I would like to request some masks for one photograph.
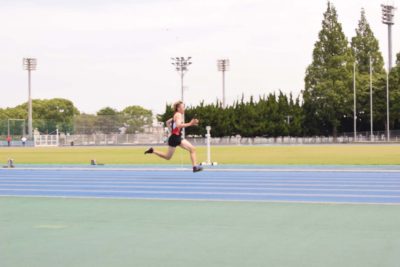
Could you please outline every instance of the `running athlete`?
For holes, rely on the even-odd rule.
[[[193,119],[188,123],[184,123],[183,117],[185,110],[185,105],[181,100],[172,105],[175,113],[172,119],[167,121],[167,126],[171,125],[172,132],[168,140],[168,149],[167,154],[156,150],[152,147],[145,151],[145,154],[154,154],[158,156],[167,160],[171,159],[175,151],[177,146],[179,146],[189,152],[191,159],[193,168],[193,172],[198,172],[203,170],[202,166],[197,165],[196,154],[196,149],[191,143],[186,140],[182,138],[181,130],[185,128],[198,125],[199,121],[197,119]]]

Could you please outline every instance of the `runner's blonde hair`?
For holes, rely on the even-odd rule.
[[[174,103],[172,107],[175,112],[177,112],[180,105],[183,104],[183,101],[178,101]]]

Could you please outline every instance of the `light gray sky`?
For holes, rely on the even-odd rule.
[[[12,107],[27,100],[27,73],[22,70],[22,57],[38,57],[38,69],[33,76],[33,98],[61,97],[71,99],[81,111],[92,113],[107,105],[120,109],[130,105],[140,105],[161,113],[166,102],[170,103],[180,98],[180,80],[169,59],[176,56],[193,56],[193,64],[185,78],[185,98],[189,104],[197,104],[202,100],[212,102],[221,97],[221,74],[217,72],[216,62],[217,58],[230,58],[232,68],[227,74],[227,98],[230,103],[241,96],[261,95],[280,90],[298,95],[303,88],[305,70],[312,60],[312,49],[321,28],[322,16],[328,2],[324,0],[138,0],[28,0],[0,0],[0,59],[0,107]],[[384,58],[387,58],[387,28],[381,22],[381,0],[334,0],[334,4],[338,11],[340,20],[349,39],[354,35],[362,7],[366,9],[367,17],[380,43]],[[400,52],[400,25],[394,25],[394,53]],[[399,22],[400,14],[396,14],[396,23]]]

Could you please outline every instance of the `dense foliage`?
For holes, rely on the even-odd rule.
[[[186,108],[185,120],[188,121],[195,117],[200,120],[200,126],[188,128],[186,133],[189,135],[205,135],[205,126],[210,125],[212,128],[213,136],[219,137],[240,135],[245,137],[264,136],[272,137],[285,135],[298,136],[302,135],[303,131],[301,123],[303,119],[299,97],[295,101],[291,95],[287,96],[281,92],[277,95],[273,94],[259,98],[256,102],[251,96],[250,101],[245,102],[243,98],[232,105],[224,109],[220,102],[213,104],[204,104],[204,101],[198,106],[190,106]],[[165,121],[173,116],[173,111],[170,105],[166,105],[166,112],[158,117],[160,121]]]
[[[90,114],[81,114],[71,101],[64,99],[50,99],[48,100],[33,100],[32,106],[33,108],[33,128],[41,133],[54,133],[57,129],[63,133],[77,134],[110,133],[121,133],[119,132],[132,133],[141,132],[144,130],[144,126],[151,125],[153,121],[153,115],[151,111],[138,106],[130,106],[120,111],[107,107],[100,110],[94,115]],[[27,102],[23,104],[13,108],[0,109],[0,135],[7,135],[10,127],[10,134],[20,136],[27,132],[27,113],[28,109]]]
[[[249,102],[240,101],[225,109],[218,104],[205,105],[202,103],[198,106],[188,108],[187,120],[191,118],[196,113],[200,115],[201,126],[209,125],[213,126],[213,135],[222,136],[232,136],[238,134],[242,136],[304,136],[325,135],[336,136],[340,133],[354,131],[353,121],[354,116],[353,99],[354,101],[353,85],[354,65],[356,70],[356,118],[358,131],[370,131],[370,108],[370,59],[372,70],[372,83],[373,115],[374,131],[383,131],[387,129],[386,120],[386,73],[383,59],[378,42],[367,20],[366,13],[362,10],[360,19],[353,38],[350,43],[344,33],[335,7],[329,1],[323,17],[322,26],[315,44],[312,56],[312,62],[306,69],[305,86],[300,97],[294,101],[291,95],[287,96],[279,92],[278,96],[271,94],[256,101],[252,97]],[[400,125],[400,53],[396,65],[389,74],[390,86],[390,129],[399,129]],[[165,113],[161,115],[159,119],[164,120],[172,116],[172,109],[167,105]],[[204,127],[187,130],[192,134],[204,134]]]

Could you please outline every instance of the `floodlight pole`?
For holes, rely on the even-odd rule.
[[[37,63],[37,59],[35,58],[25,58],[24,57],[23,62],[24,69],[28,71],[28,135],[29,139],[32,139],[33,134],[32,111],[32,104],[31,85],[31,71],[37,70],[36,69]]]
[[[357,130],[357,125],[356,118],[357,120],[356,109],[356,62],[354,62],[353,67],[353,105],[354,103],[353,112],[353,120],[354,126],[353,124],[354,138],[354,142],[356,142]]]
[[[386,86],[387,100],[387,141],[390,141],[390,115],[389,104],[390,100],[389,93],[389,75],[392,68],[392,27],[394,24],[394,12],[396,8],[392,5],[383,4],[381,5],[382,9],[382,23],[388,26],[388,61],[387,82]]]
[[[372,58],[370,55],[369,60],[370,66],[370,141],[372,141],[374,140],[373,129],[373,80],[372,82],[373,76],[372,78],[373,72]]]
[[[230,64],[230,63],[229,59],[221,59],[217,61],[218,71],[221,71],[222,73],[222,104],[223,108],[226,108],[226,102],[225,85],[225,72],[228,71]]]
[[[181,79],[181,101],[184,102],[184,76],[185,74],[188,70],[188,66],[192,64],[191,59],[191,57],[186,57],[188,58],[182,57],[174,57],[176,58],[171,58],[172,62],[172,65],[174,65],[176,70],[179,74]],[[185,128],[183,128],[182,131],[183,139],[185,136]],[[183,115],[183,119],[184,121],[184,117]]]

